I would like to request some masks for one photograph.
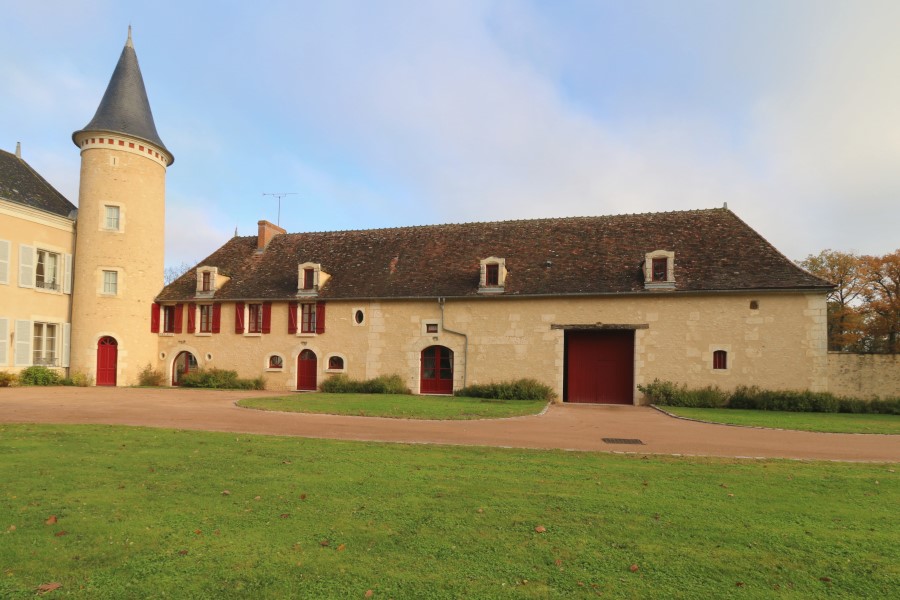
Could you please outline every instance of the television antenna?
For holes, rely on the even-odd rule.
[[[280,192],[278,193],[262,193],[263,196],[274,196],[278,198],[278,216],[276,224],[280,227],[281,199],[286,196],[291,195],[299,195],[299,193]]]

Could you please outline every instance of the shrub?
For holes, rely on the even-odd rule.
[[[93,379],[85,374],[74,370],[68,377],[61,378],[58,383],[63,386],[90,387],[93,383]]]
[[[59,383],[60,377],[57,372],[47,367],[35,365],[27,368],[21,371],[18,376],[18,380],[21,385],[32,386],[45,386],[56,385]]]
[[[767,390],[754,386],[741,386],[729,393],[714,387],[692,389],[672,382],[655,379],[651,384],[639,385],[638,389],[650,399],[651,403],[668,406],[676,406],[700,408],[724,408],[781,411],[806,412],[876,413],[889,414],[900,414],[900,398],[873,399],[863,399],[837,396],[827,392],[820,392],[789,390]]]
[[[149,387],[159,387],[165,385],[165,376],[161,371],[154,369],[150,363],[148,363],[139,374],[138,382],[140,386]]]
[[[321,386],[322,391],[328,393],[355,393],[378,394],[403,394],[407,395],[412,393],[399,375],[386,375],[368,380],[352,380],[342,373],[324,381]]]
[[[8,387],[12,386],[16,384],[17,378],[15,374],[3,371],[0,371],[0,387]]]
[[[454,395],[459,396],[503,400],[537,400],[552,401],[556,395],[550,387],[536,380],[526,378],[522,379],[486,384],[474,384],[456,391]]]
[[[237,377],[237,371],[213,368],[211,369],[202,369],[184,374],[179,381],[180,386],[191,388],[260,390],[265,389],[265,382],[263,378],[243,379]]]

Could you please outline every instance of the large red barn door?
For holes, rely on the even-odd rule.
[[[104,336],[98,341],[97,354],[97,368],[96,385],[101,386],[116,386],[117,382],[117,341],[113,338],[109,336]]]
[[[605,330],[603,331],[567,331],[566,336],[566,401],[576,403],[596,403],[633,404],[634,350],[634,330]]]

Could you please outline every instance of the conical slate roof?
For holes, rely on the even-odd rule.
[[[107,88],[94,117],[83,129],[73,133],[73,142],[76,135],[84,131],[103,131],[128,135],[148,142],[164,150],[171,157],[171,153],[165,146],[157,132],[145,87],[131,37],[131,30],[129,26],[128,38]],[[169,164],[175,160],[173,156]]]

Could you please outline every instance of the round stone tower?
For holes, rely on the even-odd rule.
[[[93,376],[97,385],[130,385],[136,383],[138,374],[146,364],[157,364],[158,343],[157,334],[151,333],[150,317],[153,300],[163,286],[164,270],[165,176],[174,159],[157,133],[129,29],[128,38],[101,102],[92,120],[83,129],[73,133],[72,139],[81,152],[81,163],[72,307],[71,369]]]

